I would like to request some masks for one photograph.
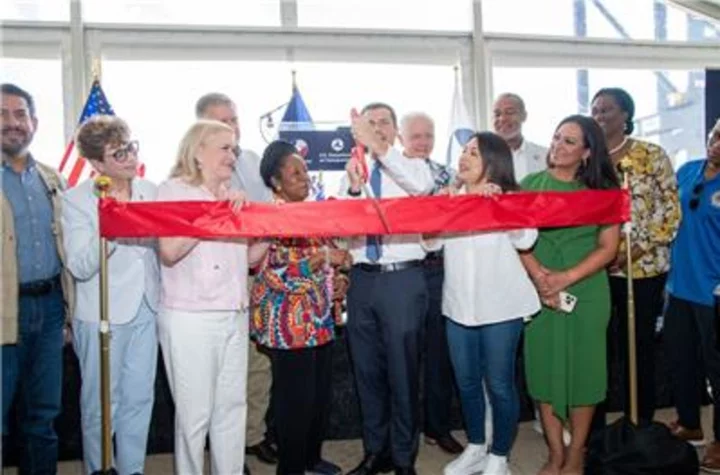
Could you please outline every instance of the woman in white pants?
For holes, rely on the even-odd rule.
[[[110,363],[112,414],[112,426],[115,442],[114,467],[119,475],[143,474],[149,426],[152,412],[157,358],[156,314],[159,289],[159,277],[155,239],[122,239],[109,242],[108,272],[109,276]],[[98,251],[98,197],[93,180],[87,180],[67,192],[63,197],[62,221],[67,265],[76,282],[76,304],[73,319],[73,345],[79,361],[82,380],[80,399],[84,465],[87,473],[93,474],[101,470],[101,426],[99,348],[99,279],[100,263]],[[83,123],[76,136],[76,143],[82,156],[88,159],[95,171],[110,178],[109,196],[119,201],[151,201],[155,199],[156,185],[136,177],[138,144],[130,139],[130,131],[125,121],[115,116],[98,115]]]
[[[247,358],[248,354],[247,278],[249,266],[259,261],[262,256],[249,255],[247,240],[204,240],[184,237],[160,238],[162,290],[158,330],[166,371],[176,408],[175,423],[175,473],[179,475],[203,475],[205,437],[210,434],[211,472],[217,475],[239,475],[243,473],[245,442]],[[233,152],[235,141],[233,129],[220,122],[201,120],[190,127],[181,142],[176,163],[169,180],[160,185],[157,196],[160,201],[197,201],[230,200],[237,211],[245,199],[241,193],[228,190],[235,159]]]

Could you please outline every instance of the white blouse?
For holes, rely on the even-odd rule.
[[[531,248],[537,239],[538,233],[536,229],[523,229],[514,231],[502,232],[470,233],[443,238],[445,276],[444,280],[442,309],[444,314],[456,323],[468,326],[479,326],[521,318],[527,319],[540,310],[540,299],[521,261],[517,251]]]

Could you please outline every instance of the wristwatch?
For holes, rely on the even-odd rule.
[[[347,191],[347,194],[352,197],[359,197],[362,195],[362,191],[361,190],[355,191],[351,190],[353,189],[349,187]]]

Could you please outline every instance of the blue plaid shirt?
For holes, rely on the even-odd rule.
[[[18,275],[20,283],[49,279],[61,273],[61,262],[57,251],[55,235],[53,231],[53,211],[50,191],[43,181],[34,159],[28,156],[26,169],[19,174],[3,161],[1,169],[2,180],[1,184],[3,193],[12,206],[17,247]]]

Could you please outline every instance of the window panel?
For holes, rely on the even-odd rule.
[[[298,0],[298,26],[315,27],[430,30],[467,31],[472,30],[472,9],[471,0],[391,0]]]
[[[589,37],[628,40],[647,40],[662,39],[676,41],[720,41],[720,23],[707,21],[696,16],[691,15],[671,5],[652,0],[589,0],[582,2],[571,0],[552,0],[552,9],[549,2],[542,2],[530,0],[482,0],[483,31],[502,33],[547,35],[576,37],[576,31],[586,30],[583,36]],[[524,15],[516,15],[517,11],[522,11]]]
[[[103,62],[103,87],[116,113],[128,121],[134,135],[141,143],[141,159],[146,165],[147,177],[155,181],[164,180],[170,171],[181,136],[193,121],[195,100],[207,92],[218,91],[226,93],[237,103],[241,128],[241,145],[261,154],[266,144],[259,128],[266,130],[266,121],[260,116],[289,100],[291,93],[291,69],[297,70],[298,85],[312,117],[316,122],[349,123],[349,112],[352,107],[360,108],[370,101],[385,101],[395,107],[398,115],[415,110],[424,110],[437,120],[437,156],[444,158],[454,74],[451,66],[309,62],[298,63],[250,61],[129,61],[108,59]],[[336,194],[341,172],[323,174],[327,193]],[[282,108],[273,115],[275,124],[280,123]]]
[[[50,1],[44,0],[0,0],[0,20],[42,21],[69,21],[70,11],[69,0],[54,0]]]
[[[33,97],[36,107],[36,115],[38,119],[38,127],[29,150],[37,160],[53,167],[58,167],[65,150],[62,75],[62,67],[60,59],[32,59],[1,57],[0,62],[0,82],[7,82],[15,84],[25,90]]]
[[[202,8],[198,2],[181,0],[82,0],[84,20],[91,22],[124,23],[143,23],[207,25],[280,26],[280,0],[247,0],[239,1],[217,0],[202,0]]]
[[[705,156],[704,120],[704,73],[700,71],[662,71],[603,69],[589,69],[588,74],[588,101],[601,87],[622,87],[630,93],[635,103],[636,111],[635,115],[636,127],[633,135],[659,144],[665,148],[677,168],[689,159]],[[521,68],[506,67],[493,69],[493,82],[495,95],[506,91],[518,93],[525,100],[529,118],[524,127],[524,135],[530,140],[547,146],[558,122],[566,116],[586,110],[587,104],[581,104],[578,98],[577,70],[570,68]],[[534,78],[532,84],[527,81],[528,77]],[[534,87],[538,83],[543,84],[543,88]]]

